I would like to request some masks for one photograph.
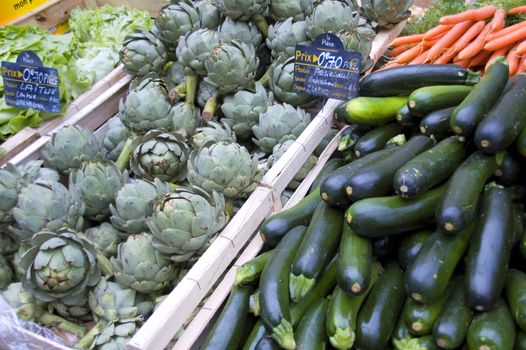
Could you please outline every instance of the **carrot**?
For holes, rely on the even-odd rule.
[[[498,9],[495,13],[491,22],[490,23],[491,28],[491,32],[495,32],[500,30],[504,28],[505,27],[506,13],[503,9]]]
[[[477,37],[484,28],[486,24],[485,21],[478,21],[466,31],[454,45],[453,48],[455,52],[459,52],[468,45],[471,41]]]
[[[443,50],[450,47],[454,43],[466,32],[473,23],[472,21],[465,21],[454,25],[452,29],[445,35],[441,38],[439,40],[434,46],[430,48],[427,55],[426,62],[430,62],[440,55]]]
[[[526,38],[526,26],[513,32],[488,42],[485,44],[484,49],[491,51],[495,51],[514,43],[521,41]]]
[[[519,67],[518,68],[520,61],[521,57],[515,54],[518,46],[518,44],[515,44],[510,50],[507,55],[506,59],[509,65],[509,75],[511,76],[515,74]]]
[[[467,59],[465,60],[454,62],[454,64],[460,66],[464,68],[468,68],[469,67],[470,59]]]
[[[435,60],[433,63],[436,64],[445,64],[451,62],[456,55],[456,53],[453,49],[449,49]]]
[[[526,5],[521,5],[523,6],[520,6],[510,9],[508,12],[509,15],[514,15],[519,14],[526,13]]]
[[[427,49],[431,47],[437,43],[439,39],[436,39],[432,40],[426,40],[422,42],[422,46]]]
[[[490,32],[491,28],[490,24],[487,24],[474,41],[469,44],[463,49],[459,52],[458,56],[460,60],[471,58],[477,55],[483,48],[485,44],[485,39],[489,32]]]
[[[386,64],[378,69],[377,71],[387,69],[396,67],[403,66],[403,64],[400,64],[395,62],[391,62],[387,64]]]
[[[486,63],[486,61],[492,54],[492,52],[491,51],[481,50],[477,55],[472,58],[471,59],[469,67],[475,67]]]
[[[522,42],[521,42],[518,47],[516,51],[516,54],[520,56],[525,55],[526,53],[526,40]]]
[[[516,73],[516,74],[525,73],[526,71],[526,56],[523,56],[520,61],[519,67]]]
[[[423,52],[423,46],[419,44],[401,54],[394,59],[394,62],[399,63],[407,63],[415,58]]]
[[[388,53],[389,58],[390,57],[395,57],[399,55],[412,47],[411,45],[403,45],[395,47]]]
[[[395,39],[391,42],[390,46],[398,46],[408,44],[412,44],[417,43],[423,40],[424,34],[415,34],[411,35],[399,37]]]
[[[511,46],[510,44],[510,46],[503,48],[492,53],[492,54],[488,60],[487,61],[485,67],[485,69],[486,71],[496,58],[500,56],[505,57]]]
[[[526,27],[526,21],[523,21],[518,23],[511,26],[505,28],[497,32],[492,33],[488,35],[487,34],[486,41],[491,41],[495,39],[503,36],[513,32],[521,28]]]
[[[423,64],[425,61],[426,56],[427,58],[427,51],[424,51],[424,52],[415,58],[411,61],[408,63],[412,65],[415,64]]]
[[[456,24],[467,21],[473,21],[486,20],[493,16],[497,9],[494,5],[489,5],[476,9],[468,10],[457,14],[445,16],[439,19],[439,24]]]
[[[428,40],[437,38],[439,35],[443,34],[449,30],[454,26],[452,25],[439,25],[427,31],[424,35],[423,40]]]

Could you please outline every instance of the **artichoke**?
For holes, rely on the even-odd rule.
[[[68,297],[62,298],[52,302],[48,306],[48,310],[58,315],[67,319],[74,320],[79,320],[87,322],[93,320],[92,313],[88,303],[88,299],[87,292],[85,291],[80,295],[76,295],[72,297]]]
[[[101,142],[97,140],[93,132],[81,128],[77,126],[68,126],[61,129],[52,136],[51,141],[46,143],[46,145],[42,151],[42,155],[47,162],[61,173],[68,173],[73,170],[78,169],[83,161],[102,160],[103,156],[103,148]]]
[[[309,114],[300,108],[296,108],[287,104],[275,104],[268,108],[266,112],[260,114],[259,119],[259,123],[253,127],[253,132],[255,136],[252,141],[265,153],[270,154],[275,146],[289,140],[295,140],[309,124],[311,119]]]
[[[75,304],[75,300],[81,301],[87,287],[91,287],[97,284],[100,279],[101,274],[96,262],[96,252],[94,247],[88,242],[78,236],[76,232],[64,228],[57,230],[57,233],[42,231],[35,234],[31,240],[32,247],[22,256],[21,263],[26,272],[22,282],[24,289],[31,292],[39,299],[45,302],[50,302],[66,298],[71,304]]]
[[[110,210],[112,214],[110,219],[112,224],[119,230],[132,234],[143,232],[147,227],[144,220],[151,215],[153,211],[153,201],[155,197],[169,192],[169,188],[168,184],[164,183],[157,179],[152,182],[147,180],[136,179],[125,185],[117,192],[115,205],[110,205]]]
[[[122,172],[116,167],[114,163],[106,163],[99,161],[92,161],[88,162],[84,162],[78,170],[70,173],[69,183],[70,187],[75,187],[80,190],[85,207],[85,217],[91,220],[101,222],[108,218],[110,214],[109,205],[115,203],[115,196],[117,192],[128,180],[128,175],[126,171]]]
[[[252,45],[257,48],[262,42],[263,37],[257,27],[251,22],[236,21],[231,19],[227,17],[218,29],[220,41],[224,43],[230,43],[233,41],[240,43],[245,43],[249,45]]]
[[[202,28],[213,29],[217,28],[221,22],[221,14],[218,8],[213,4],[213,0],[212,1],[206,0],[199,0],[194,2],[194,5],[198,13]]]
[[[121,285],[145,294],[161,291],[170,285],[171,281],[176,277],[177,271],[175,264],[164,256],[153,247],[151,234],[130,235],[127,240],[119,245],[117,257],[111,259],[114,270],[115,280]]]
[[[123,124],[118,115],[109,119],[107,123],[108,130],[106,132],[103,141],[104,150],[106,160],[115,161],[117,160],[120,154],[123,149],[127,139],[131,136],[130,130]]]
[[[29,246],[25,244],[20,244],[18,249],[14,254],[11,261],[13,266],[16,277],[16,280],[22,280],[25,274],[26,270],[21,265],[22,256],[29,250]]]
[[[157,30],[158,36],[166,45],[170,50],[174,50],[180,37],[199,28],[201,24],[198,13],[192,2],[187,0],[182,0],[174,4],[170,4],[163,7],[155,21],[155,29]]]
[[[216,30],[200,29],[198,31],[192,32],[180,37],[178,43],[176,53],[178,58],[178,62],[184,67],[186,73],[190,75],[198,75],[202,76],[206,75],[206,71],[204,63],[207,58],[211,55],[213,50],[220,45],[219,36]]]
[[[130,167],[135,175],[139,177],[151,180],[158,177],[161,181],[172,182],[176,182],[183,181],[186,177],[186,165],[190,151],[184,139],[181,135],[173,133],[165,133],[161,131],[152,130],[142,138],[141,143],[136,146],[132,153],[130,160]]]
[[[370,69],[374,63],[370,56],[370,54],[372,47],[372,42],[377,34],[372,27],[368,24],[366,19],[355,13],[355,20],[353,29],[349,31],[338,33],[339,37],[342,41],[346,50],[355,51],[359,52],[362,56],[361,65],[361,72],[364,72]]]
[[[294,190],[298,188],[301,183],[316,164],[318,159],[315,155],[310,155],[306,161],[303,165],[298,171],[291,181],[287,186],[287,188]],[[268,159],[269,166],[271,167],[281,158],[294,142],[294,140],[289,140],[275,146],[274,146],[272,154]]]
[[[0,224],[7,224],[13,221],[12,213],[12,209],[16,206],[18,197],[18,188],[20,179],[22,175],[18,169],[10,164],[6,164],[5,168],[0,169]]]
[[[87,239],[107,257],[115,256],[117,252],[117,246],[121,241],[121,237],[124,235],[109,223],[105,222],[98,226],[94,227],[88,229],[84,232]]]
[[[379,27],[389,28],[398,23],[410,17],[411,13],[409,9],[414,1],[408,0],[365,0],[361,2],[361,9],[370,21],[377,23]]]
[[[254,80],[259,63],[259,59],[256,56],[255,49],[252,45],[248,45],[243,43],[232,42],[230,43],[224,43],[215,49],[205,62],[205,66],[207,73],[204,81],[216,87],[219,93],[224,95],[238,91],[250,85]]]
[[[119,54],[121,63],[124,65],[124,70],[132,75],[141,77],[151,72],[160,74],[168,61],[167,51],[165,45],[159,40],[155,36],[152,32],[136,29],[125,38],[122,49],[121,49]]]
[[[353,17],[353,7],[349,4],[340,1],[332,0],[326,0],[315,7],[311,15],[306,18],[306,33],[309,38],[314,41],[321,34],[329,32],[335,34],[341,31],[346,31],[352,29]]]
[[[206,192],[198,189],[178,189],[156,200],[153,215],[146,220],[153,236],[153,245],[155,249],[176,262],[185,262],[205,247],[211,238],[225,226],[228,217],[225,213],[225,201],[222,195],[214,192],[209,196]]]
[[[314,5],[314,0],[270,0],[269,7],[270,13],[273,19],[277,21],[284,21],[289,18],[292,20],[301,21],[303,20],[312,13]]]
[[[258,18],[265,14],[268,9],[269,0],[217,0],[216,3],[222,13],[226,16],[236,20],[244,21],[248,21],[256,17]]]
[[[236,141],[236,137],[229,126],[222,122],[221,124],[214,122],[208,122],[208,126],[199,128],[197,129],[195,134],[192,137],[192,144],[195,149],[199,148],[205,143],[211,141],[217,142],[221,141],[234,142]]]
[[[14,310],[19,318],[29,321],[33,321],[41,316],[44,312],[44,303],[36,298],[31,292],[25,291],[22,287],[22,283],[19,282],[10,284],[6,289],[1,292],[3,298]]]
[[[8,287],[8,286],[13,280],[14,275],[13,271],[9,265],[8,261],[5,257],[0,255],[0,290],[2,290]]]
[[[257,170],[258,160],[256,157],[251,157],[247,149],[239,144],[222,141],[216,143],[212,141],[203,144],[201,148],[192,152],[188,164],[188,180],[191,185],[202,188],[210,194],[215,191],[223,194],[230,199],[242,198],[254,190],[256,186],[255,179]]]
[[[276,99],[283,103],[290,104],[294,106],[306,107],[311,106],[317,102],[316,97],[305,94],[301,94],[293,91],[294,81],[294,57],[287,58],[286,56],[282,56],[275,61],[271,66],[269,70],[269,87]]]
[[[197,127],[201,125],[200,110],[191,104],[185,102],[181,102],[173,106],[172,111],[172,124],[171,129],[187,138],[191,136],[195,131]]]
[[[10,236],[6,233],[0,231],[0,256],[2,256],[6,257],[13,254],[17,252],[19,248],[19,244]]]
[[[183,66],[179,62],[175,61],[176,62],[171,62],[165,73],[165,77],[164,78],[168,87],[168,88],[172,89],[185,82],[186,76],[185,70]]]
[[[280,199],[282,207],[284,207],[294,194],[294,191],[284,190],[280,196]]]
[[[124,350],[134,334],[135,334],[139,325],[135,322],[129,322],[125,323],[110,323],[108,324],[104,323],[100,325],[104,327],[101,332],[96,335],[93,339],[90,349],[103,350]]]
[[[305,31],[306,26],[305,21],[292,22],[294,21],[290,18],[282,22],[278,22],[273,25],[269,26],[268,38],[267,36],[266,43],[271,52],[273,58],[277,58],[281,56],[291,57],[294,56],[296,45],[308,45],[312,42],[307,37]]]
[[[60,180],[60,176],[56,170],[49,168],[42,167],[45,161],[39,160],[32,160],[18,167],[18,169],[24,178],[24,182],[19,182],[19,186],[21,185],[23,186],[33,182],[38,181],[42,182],[44,181],[53,182],[57,182]],[[8,165],[6,165],[4,169],[8,169]]]
[[[218,93],[217,88],[209,84],[204,81],[200,81],[197,93],[197,103],[201,108],[205,108],[206,105],[209,100],[217,97]]]

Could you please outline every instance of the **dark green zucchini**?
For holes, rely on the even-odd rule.
[[[434,111],[456,106],[474,89],[470,86],[462,85],[450,85],[448,86],[429,86],[417,89],[411,93],[407,102],[410,111],[414,115],[424,116]]]
[[[479,198],[486,182],[497,168],[496,158],[493,156],[487,156],[479,152],[475,152],[457,169],[449,180],[446,192],[442,200],[437,209],[436,220],[438,227],[446,233],[455,233],[461,230],[474,220],[478,207]]]
[[[255,316],[259,316],[260,314],[260,293],[259,289],[250,295],[249,302],[249,312]]]
[[[424,243],[418,254],[406,269],[405,280],[405,289],[407,294],[416,301],[426,303],[437,299],[442,295],[446,288],[457,265],[467,249],[471,237],[476,228],[476,223],[472,222],[463,230],[455,235],[448,235],[444,234],[439,230],[435,231]]]
[[[338,144],[338,151],[342,152],[349,151],[353,149],[357,141],[362,137],[368,132],[371,131],[369,127],[358,125],[350,125],[342,131],[339,137]]]
[[[431,188],[447,179],[458,167],[463,161],[465,157],[465,147],[463,142],[456,137],[451,137],[441,141],[432,148],[418,155],[397,170],[393,180],[393,186],[396,193],[404,198],[411,198],[416,197],[427,191]]]
[[[289,280],[290,299],[297,302],[310,290],[330,260],[335,254],[338,248],[341,236],[342,228],[342,214],[339,210],[329,207],[325,202],[319,204],[314,213],[310,224],[307,229],[305,236],[298,250],[292,263]]]
[[[517,243],[521,241],[524,236],[525,228],[525,217],[524,204],[514,202],[513,205],[513,233],[514,231],[513,238],[513,247]]]
[[[461,103],[454,111],[451,117],[450,124],[451,129],[457,134],[469,136],[473,134],[478,124],[485,114],[491,109],[502,93],[508,80],[509,74],[508,62],[502,57],[494,61],[494,62],[488,69],[483,77],[473,90]]]
[[[475,143],[479,149],[488,154],[494,154],[504,150],[512,144],[526,125],[526,75],[520,74],[510,78],[510,87],[502,95],[493,107],[478,125],[475,132]]]
[[[514,269],[509,269],[507,273],[506,281],[505,283],[506,299],[512,314],[517,325],[524,331],[526,328],[526,275],[524,272]]]
[[[264,338],[260,339],[255,348],[255,350],[279,350],[281,349],[279,345],[270,337],[262,337]]]
[[[481,214],[468,251],[465,275],[465,285],[466,301],[468,305],[478,311],[485,311],[491,309],[493,305],[500,295],[505,281],[507,265],[509,261],[514,238],[513,225],[513,210],[511,200],[507,191],[499,185],[492,183],[487,185],[482,198]]]
[[[360,96],[384,96],[407,95],[419,88],[427,86],[438,85],[457,85],[461,84],[472,85],[476,84],[480,79],[480,74],[452,64],[439,65],[417,64],[377,71],[365,76],[360,82]]]
[[[522,174],[521,163],[516,159],[508,152],[503,152],[497,156],[498,163],[498,167],[494,174],[498,183],[507,186],[511,186],[521,181]]]
[[[400,125],[404,127],[411,127],[415,126],[419,122],[418,118],[413,115],[412,114],[407,104],[405,104],[398,110],[396,118],[396,122]]]
[[[214,350],[219,349],[232,350],[236,350],[240,343],[243,332],[243,328],[248,315],[248,303],[250,295],[254,288],[250,286],[239,286],[234,288],[229,297],[228,301],[201,349],[203,350],[207,349]]]
[[[392,340],[400,340],[405,338],[412,337],[409,328],[402,317],[399,317],[392,334]],[[407,304],[407,299],[406,302]],[[405,303],[404,306],[405,308]]]
[[[519,153],[522,157],[526,157],[526,127],[524,127],[520,133],[516,141],[516,148]]]
[[[516,334],[516,336],[514,350],[526,350],[526,332],[523,331],[519,329]]]
[[[373,256],[380,260],[387,261],[391,261],[395,255],[397,251],[399,243],[399,236],[384,236],[384,237],[372,240],[373,242]]]
[[[356,328],[356,334],[355,345],[356,349],[365,350],[375,350],[384,349],[388,343],[401,310],[405,296],[403,289],[403,271],[395,264],[387,266],[382,274],[379,278],[359,312]]]
[[[435,141],[425,136],[415,136],[402,146],[396,149],[389,157],[381,159],[374,164],[369,165],[362,168],[350,176],[346,190],[347,194],[351,201],[355,201],[366,198],[386,195],[392,190],[393,182],[393,177],[397,170],[406,163],[417,155],[432,147]]]
[[[319,299],[321,300],[311,305],[300,322],[295,333],[297,347],[298,349],[313,350],[322,350],[326,348],[327,338],[325,327],[329,300],[323,299]]]
[[[263,253],[251,260],[245,263],[237,269],[236,274],[234,285],[245,285],[253,282],[258,280],[263,269],[273,252],[272,249],[268,251]]]
[[[384,148],[387,142],[393,137],[403,132],[403,127],[395,123],[390,123],[376,128],[370,131],[357,141],[354,148],[354,151],[357,157],[360,158],[372,153],[380,150]]]
[[[339,158],[334,158],[327,161],[327,162],[323,167],[321,171],[313,182],[311,187],[308,193],[315,192],[319,194],[319,189],[323,181],[333,172],[343,166],[347,164],[343,159]]]
[[[453,112],[456,107],[452,107],[443,109],[432,112],[421,119],[420,124],[420,132],[427,136],[433,136],[436,138],[443,138],[443,136],[451,134],[450,123],[450,119]]]
[[[445,191],[447,186],[443,185],[415,198],[407,199],[403,199],[398,196],[368,198],[357,201],[350,206],[345,215],[352,230],[363,236],[371,238],[376,238],[415,230],[431,222],[434,217],[437,206]]]
[[[272,255],[262,272],[260,279],[259,288],[261,293],[260,298],[261,318],[270,335],[285,349],[295,350],[295,344],[293,330],[291,322],[289,293],[288,282],[290,271],[290,266],[306,232],[306,227],[300,226],[289,231],[274,250]]]
[[[406,324],[410,328],[410,333],[416,336],[422,336],[431,334],[435,322],[438,318],[445,307],[451,291],[451,288],[447,288],[445,292],[438,298],[430,303],[422,304],[417,302],[410,298],[404,307],[401,317],[403,317]]]
[[[396,96],[394,97],[360,97],[354,98],[347,102],[346,104],[344,117],[348,123],[369,126],[374,126],[396,121],[396,116],[398,111],[403,105],[407,103],[407,96]]]
[[[267,333],[266,329],[261,320],[260,318],[253,327],[252,330],[249,335],[245,342],[243,347],[242,350],[255,350],[257,345],[262,338],[264,338]]]
[[[361,236],[355,233],[345,221],[342,230],[342,239],[339,248],[339,254],[337,276],[338,285],[347,293],[359,295],[366,291],[370,283],[371,273],[371,267],[373,262],[372,251],[372,243],[370,239]]]
[[[491,350],[513,350],[516,332],[515,325],[509,309],[504,300],[499,298],[491,310],[475,315],[469,327],[467,337],[468,349]]]
[[[420,230],[406,236],[401,242],[398,248],[398,261],[401,267],[405,270],[416,257],[421,249],[424,243],[430,236],[432,232],[428,230]]]

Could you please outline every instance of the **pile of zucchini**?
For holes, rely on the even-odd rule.
[[[344,150],[345,165],[337,157],[329,161],[308,195],[295,206],[269,217],[260,228],[266,247],[261,254],[238,269],[234,289],[201,349],[294,349],[423,350],[427,349],[526,350],[526,247],[524,202],[526,194],[522,165],[526,156],[526,74],[509,78],[506,60],[498,58],[482,77],[456,65],[416,65],[382,70],[369,75],[360,82],[361,96],[346,103],[337,113],[351,124],[343,134],[340,150]]]

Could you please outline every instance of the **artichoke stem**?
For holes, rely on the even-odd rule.
[[[268,68],[264,74],[259,80],[258,82],[264,86],[264,87],[268,87],[268,86],[270,82],[270,68]]]
[[[268,34],[268,30],[269,28],[268,24],[265,19],[261,14],[257,14],[253,16],[251,20],[255,24],[262,34],[264,38],[267,38]]]
[[[77,342],[74,346],[75,349],[89,349],[94,341],[96,336],[100,335],[104,329],[106,325],[105,321],[101,320],[95,324],[95,326],[90,329],[88,333]]]
[[[118,169],[122,171],[128,168],[129,162],[130,157],[133,150],[132,149],[133,138],[128,138],[116,162],[116,165]]]
[[[97,254],[97,264],[101,271],[101,272],[104,276],[108,276],[113,274],[113,269],[110,260],[104,255],[100,249],[96,248]]]
[[[232,198],[228,198],[225,204],[225,211],[229,218],[231,218],[233,217],[234,201]]]
[[[169,91],[169,97],[173,103],[174,103],[186,97],[186,91],[187,87],[186,84],[186,80]]]
[[[202,115],[202,119],[206,122],[211,121],[213,118],[217,110],[218,104],[218,96],[216,95],[210,98],[206,103],[203,109]]]
[[[45,311],[38,319],[39,323],[46,327],[53,327],[65,332],[72,334],[80,338],[85,336],[85,329],[81,326],[72,322],[66,320],[59,316],[51,314]]]
[[[187,104],[193,105],[195,104],[195,100],[198,82],[198,77],[194,75],[188,75],[186,81],[186,96],[185,100]]]

